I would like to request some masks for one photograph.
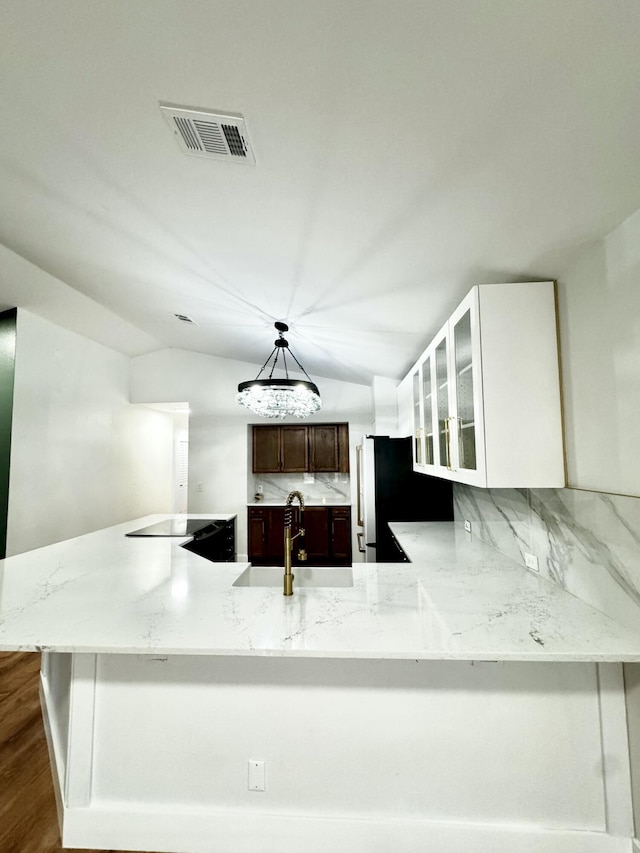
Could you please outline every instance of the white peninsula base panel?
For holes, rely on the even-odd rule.
[[[42,696],[65,846],[192,853],[369,853],[373,850],[505,853],[626,853],[632,851],[631,797],[621,664],[609,663],[483,662],[250,657],[81,654],[43,653]]]

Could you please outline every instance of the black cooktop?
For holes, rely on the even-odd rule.
[[[131,537],[181,537],[192,535],[202,528],[214,523],[217,520],[202,518],[199,519],[181,518],[162,521],[146,527],[130,532],[124,535]]]

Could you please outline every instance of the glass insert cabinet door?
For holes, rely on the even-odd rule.
[[[431,357],[429,354],[422,363],[422,390],[423,412],[423,433],[424,455],[424,462],[426,466],[434,465],[434,430],[433,417],[434,411],[432,391]]]
[[[476,435],[474,401],[474,387],[471,312],[470,307],[453,326],[453,356],[455,375],[456,409],[457,467],[466,470],[476,470],[477,466],[476,453]]]
[[[452,466],[451,457],[451,444],[449,431],[451,419],[449,387],[449,368],[448,337],[446,336],[435,346],[435,384],[437,413],[438,435],[439,465],[450,470]]]
[[[420,395],[421,385],[419,368],[413,375],[413,431],[414,435],[413,446],[413,452],[414,464],[420,466],[424,464],[423,453],[422,430],[421,405]]]

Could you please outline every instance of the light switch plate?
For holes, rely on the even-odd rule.
[[[266,762],[263,760],[248,760],[248,790],[262,792],[266,790]]]

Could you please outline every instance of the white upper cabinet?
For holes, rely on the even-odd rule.
[[[484,285],[474,287],[417,361],[403,385],[411,378],[414,461],[414,470],[471,485],[498,488],[562,487],[565,483],[554,282]]]

